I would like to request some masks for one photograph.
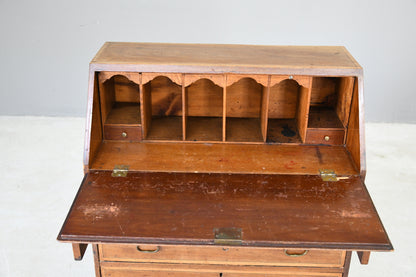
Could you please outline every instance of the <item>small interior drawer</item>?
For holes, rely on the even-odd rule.
[[[140,141],[142,138],[142,130],[141,125],[133,126],[115,125],[111,125],[105,124],[104,127],[104,139],[109,140],[115,140],[136,141]]]
[[[205,246],[155,245],[126,245],[104,244],[100,246],[101,260],[106,261],[156,262],[183,263],[229,264],[250,265],[297,266],[320,267],[343,267],[345,256],[345,251],[321,250],[289,250],[272,248],[252,247]]]
[[[309,128],[307,131],[305,142],[307,144],[314,144],[335,145],[340,145],[344,144],[344,142],[345,130],[341,129],[317,129]]]

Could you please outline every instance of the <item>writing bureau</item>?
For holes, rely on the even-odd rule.
[[[58,237],[60,241],[72,243],[75,259],[81,259],[88,244],[92,244],[95,262],[96,276],[274,276],[347,276],[352,251],[357,251],[361,263],[367,264],[371,251],[389,251],[393,249],[364,184],[366,169],[365,159],[362,68],[343,47],[314,47],[135,43],[105,43],[90,64],[87,123],[84,161],[85,177]]]

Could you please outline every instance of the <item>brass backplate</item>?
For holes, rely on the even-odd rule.
[[[241,245],[242,243],[242,228],[229,227],[227,228],[214,228],[214,243],[220,245]]]
[[[113,177],[126,177],[129,169],[129,166],[127,165],[115,165],[113,171],[111,175]]]

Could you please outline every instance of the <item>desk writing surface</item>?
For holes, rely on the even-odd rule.
[[[366,250],[391,250],[392,247],[366,189],[359,178],[354,176],[337,182],[323,182],[319,176],[307,175],[281,175],[181,173],[130,172],[127,177],[111,177],[110,171],[94,171],[87,174],[60,233],[58,239],[63,241],[80,242],[135,243],[183,244],[209,245],[214,243],[214,228],[234,227],[242,229],[242,245],[284,247],[324,248]]]

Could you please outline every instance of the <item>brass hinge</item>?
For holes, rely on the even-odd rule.
[[[242,232],[241,228],[238,228],[232,227],[230,228],[214,228],[214,243],[220,245],[241,245],[242,243]]]
[[[329,181],[333,182],[338,181],[342,179],[348,179],[351,177],[347,176],[344,176],[340,177],[336,175],[335,171],[330,169],[321,169],[320,168],[319,173],[323,181]]]
[[[127,165],[115,165],[111,175],[113,177],[126,177],[129,169],[129,166]]]
[[[320,169],[319,172],[321,177],[323,181],[338,181],[337,175],[336,175],[334,170],[328,169]]]

